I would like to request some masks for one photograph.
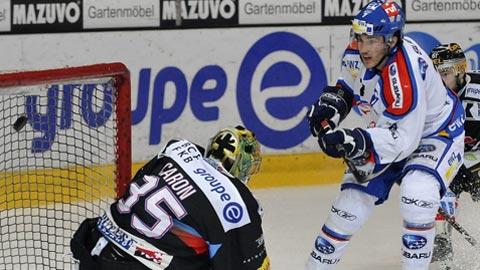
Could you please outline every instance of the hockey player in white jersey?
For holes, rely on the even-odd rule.
[[[332,157],[345,159],[350,164],[356,166],[355,177],[351,168],[344,175],[340,193],[334,201],[330,212],[315,241],[306,266],[308,270],[320,270],[333,269],[340,260],[351,238],[369,217],[375,206],[386,201],[393,183],[400,183],[400,213],[403,219],[401,253],[403,270],[427,270],[431,259],[435,233],[435,218],[441,198],[463,162],[464,132],[464,111],[456,94],[444,86],[429,57],[412,39],[403,36],[405,18],[400,6],[394,2],[375,0],[363,8],[352,22],[352,44],[343,54],[341,75],[335,87],[327,86],[322,92],[318,101],[313,105],[307,116],[312,134],[318,138],[319,145],[326,154]],[[339,124],[353,108],[365,119],[365,125],[354,129],[340,128]]]
[[[480,163],[480,153],[479,149],[480,139],[480,72],[476,71],[467,72],[467,61],[464,53],[461,47],[456,43],[451,43],[447,44],[441,44],[433,49],[430,56],[435,67],[440,74],[445,85],[456,93],[459,97],[462,103],[466,114],[465,129],[465,164],[462,166],[449,187],[450,189],[441,200],[441,207],[451,215],[455,217],[457,205],[457,197],[464,191],[470,193],[472,200],[477,202],[480,201],[480,178],[477,171],[475,172],[470,171]],[[453,252],[451,239],[452,227],[441,215],[437,215],[436,222],[436,232],[432,262],[436,262],[439,267],[446,270],[452,269]]]

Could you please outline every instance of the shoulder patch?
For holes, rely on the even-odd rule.
[[[345,51],[342,58],[342,69],[348,72],[352,77],[352,78],[356,78],[358,76],[360,69],[362,65],[361,63],[361,59],[359,53],[359,51],[355,49],[351,49],[350,47],[345,50]]]
[[[402,52],[399,52],[396,57],[395,61],[387,65],[382,71],[382,77],[384,88],[383,94],[387,106],[386,111],[394,116],[401,116],[409,112],[413,105],[414,97],[414,91],[412,85],[412,83],[408,69],[407,64]]]

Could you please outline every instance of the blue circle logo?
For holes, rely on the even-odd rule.
[[[318,236],[315,242],[315,248],[320,252],[324,254],[331,254],[335,251],[335,247],[328,241],[322,237],[320,236]]]
[[[234,202],[230,202],[224,207],[223,211],[223,215],[226,220],[231,223],[237,223],[242,219],[243,215],[243,210],[240,204]]]
[[[245,126],[250,129],[255,131],[257,139],[264,145],[276,149],[286,149],[302,143],[310,134],[305,116],[308,108],[318,97],[320,92],[327,83],[326,73],[320,57],[313,46],[301,36],[287,32],[277,32],[266,35],[259,40],[250,48],[241,64],[237,80],[237,102],[240,116]]]
[[[419,249],[425,246],[427,242],[427,240],[425,237],[418,235],[409,234],[405,234],[402,238],[402,241],[405,247],[409,249],[413,249],[414,250]]]

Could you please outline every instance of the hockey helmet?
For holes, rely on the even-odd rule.
[[[260,168],[261,160],[260,145],[256,139],[254,133],[241,126],[237,126],[234,128],[226,128],[222,129],[211,138],[207,147],[206,157],[214,159],[220,163],[224,169],[228,171],[233,176],[237,178],[246,184],[250,178],[250,176],[258,172]]]
[[[442,73],[445,72],[453,72],[457,75],[466,73],[467,63],[465,55],[462,49],[459,44],[455,43],[448,43],[446,44],[441,44],[436,47],[432,49],[430,56],[434,65],[438,72]]]
[[[375,0],[368,3],[354,18],[352,22],[352,33],[356,35],[360,35],[364,34],[372,36],[383,36],[386,42],[390,42],[391,38],[396,35],[401,38],[403,37],[403,31],[405,24],[405,16],[403,10],[396,2],[383,0]]]

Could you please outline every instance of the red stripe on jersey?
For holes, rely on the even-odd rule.
[[[347,47],[347,50],[358,50],[358,43],[356,39],[354,39],[350,41]]]
[[[196,253],[197,254],[202,254],[207,252],[208,250],[208,246],[206,242],[202,238],[189,233],[176,227],[174,227],[169,231],[175,235],[183,242],[189,247],[193,249]]]
[[[382,77],[384,89],[383,93],[387,106],[386,111],[392,115],[399,116],[406,114],[411,108],[413,104],[413,89],[405,57],[400,49],[392,62],[382,69]]]

